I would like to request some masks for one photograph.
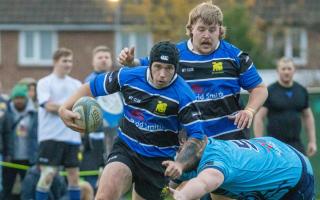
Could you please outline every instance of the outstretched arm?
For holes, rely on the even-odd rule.
[[[181,151],[178,153],[175,161],[164,161],[162,165],[166,166],[165,176],[167,176],[173,179],[177,179],[181,176],[182,172],[191,170],[195,168],[199,161],[200,161],[203,150],[206,144],[205,142],[205,138],[201,140],[193,138],[189,138],[184,144]]]
[[[202,152],[205,147],[206,144],[205,141],[207,139],[203,138],[202,140],[193,138],[189,138],[185,143],[182,148],[181,152],[177,155],[176,162],[180,163],[182,165],[183,169],[183,171],[187,171],[191,170],[196,167],[201,158]]]
[[[194,178],[187,182],[184,186],[180,191],[170,188],[170,192],[171,192],[174,199],[177,200],[186,200],[199,199],[204,195],[213,191],[219,187],[223,182],[224,180],[224,176],[219,170],[212,168],[208,168],[202,171],[201,171],[199,175],[195,178]]]

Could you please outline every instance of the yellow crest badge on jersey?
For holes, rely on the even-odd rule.
[[[167,103],[161,102],[163,101],[158,101],[158,103],[156,107],[155,112],[159,114],[163,114],[161,115],[165,114],[165,112],[167,108]]]
[[[214,74],[223,73],[223,63],[221,62],[212,62],[212,73]]]

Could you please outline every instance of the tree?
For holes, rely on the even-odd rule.
[[[146,23],[149,29],[153,32],[154,40],[157,41],[168,39],[176,42],[183,39],[187,39],[185,28],[188,18],[188,13],[190,9],[200,2],[197,0],[141,0],[139,4],[127,2],[126,5],[125,12],[129,12],[137,14],[142,16],[146,19]]]
[[[213,2],[220,7],[224,14],[224,24],[227,28],[227,40],[250,54],[258,68],[268,68],[273,67],[271,56],[270,56],[265,52],[263,35],[259,29],[258,24],[250,9],[255,5],[255,0],[243,0],[239,1],[231,0],[217,0]],[[136,4],[137,0],[126,1],[125,12],[130,12],[141,16],[146,20],[147,28],[153,32],[154,41],[157,41],[166,39],[175,42],[188,38],[185,27],[188,17],[189,12],[195,5],[199,4],[199,0],[140,0],[140,4]]]
[[[224,9],[224,23],[227,28],[226,40],[230,42],[241,49],[249,53],[251,57],[252,57],[257,68],[274,68],[273,58],[272,58],[271,54],[266,51],[265,44],[264,35],[259,26],[261,22],[260,22],[258,17],[254,16],[250,11],[249,5],[244,3],[235,2],[228,5],[228,9]]]

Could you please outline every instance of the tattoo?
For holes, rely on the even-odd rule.
[[[202,154],[202,152],[206,144],[205,139],[199,140],[200,139],[190,138],[184,144],[182,148],[180,153],[177,155],[176,162],[177,162],[181,163],[183,167],[183,171],[189,171],[195,168],[199,162],[201,158]]]

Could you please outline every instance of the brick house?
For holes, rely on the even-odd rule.
[[[4,92],[9,92],[13,85],[23,77],[32,77],[38,79],[50,73],[52,69],[52,52],[59,47],[67,47],[74,51],[74,68],[71,75],[81,80],[92,71],[91,62],[91,52],[94,47],[98,45],[107,45],[117,54],[125,45],[136,46],[136,54],[141,56],[147,54],[152,45],[152,38],[150,33],[145,31],[144,22],[141,18],[121,13],[122,6],[107,0],[56,0],[52,1],[30,0],[0,0],[0,80],[2,83]],[[130,28],[130,24],[135,24],[135,28]]]
[[[266,34],[266,47],[269,51],[273,52],[276,58],[284,56],[293,58],[297,66],[304,69],[320,69],[320,59],[319,55],[320,51],[320,27],[319,29],[320,21],[320,2],[317,0],[263,0],[261,1],[255,1],[255,3],[253,11],[256,16],[261,19],[261,28]]]
[[[123,3],[120,5],[110,0],[49,0],[45,1],[37,0],[0,0],[0,78],[5,92],[9,92],[12,86],[23,77],[32,77],[39,79],[52,71],[51,54],[58,47],[66,47],[74,50],[74,69],[71,75],[81,80],[91,71],[91,50],[98,45],[108,45],[113,51],[116,56],[124,46],[136,46],[136,56],[146,56],[152,45],[152,35],[148,31],[145,20],[141,17],[124,12],[123,5],[127,3],[142,4],[143,0],[118,0]],[[318,80],[320,59],[319,55],[320,49],[320,11],[320,3],[316,0],[262,0],[253,2],[252,12],[257,16],[260,29],[265,32],[265,43],[268,50],[274,53],[276,59],[283,56],[292,57],[300,69],[318,69],[318,72],[306,73],[312,75],[311,79]],[[273,71],[271,77],[275,76]]]

